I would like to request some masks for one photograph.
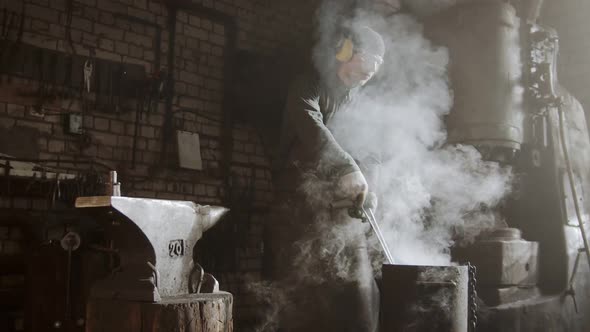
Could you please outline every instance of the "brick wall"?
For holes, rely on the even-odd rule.
[[[204,171],[183,170],[176,166],[175,135],[167,145],[162,145],[166,106],[164,97],[155,102],[155,110],[144,113],[140,120],[135,156],[133,151],[136,116],[134,111],[98,110],[81,101],[78,96],[52,99],[40,106],[34,92],[38,89],[38,80],[13,77],[0,80],[0,131],[7,135],[27,129],[33,131],[32,142],[10,154],[20,157],[51,159],[58,158],[92,160],[108,165],[120,173],[123,194],[129,196],[189,200],[202,204],[227,204],[228,191],[249,192],[248,204],[239,204],[236,215],[249,225],[240,228],[241,220],[234,220],[240,233],[234,236],[239,243],[234,254],[238,262],[235,269],[218,273],[222,288],[234,293],[236,324],[240,331],[240,321],[250,321],[253,301],[241,295],[242,279],[256,280],[260,278],[261,260],[263,212],[273,197],[268,160],[256,130],[247,124],[233,124],[231,133],[230,182],[222,169],[224,154],[224,99],[228,82],[224,82],[224,72],[228,65],[224,57],[228,49],[228,26],[206,14],[179,9],[176,22],[174,84],[172,129],[199,133]],[[167,32],[168,10],[162,2],[147,0],[0,0],[0,7],[19,12],[24,7],[25,17],[21,39],[23,43],[61,52],[132,64],[143,66],[147,74],[158,71],[154,63],[160,58],[160,68],[165,68],[170,40]],[[309,44],[311,19],[317,0],[292,1],[286,0],[194,0],[193,2],[235,19],[237,30],[237,49],[266,56],[280,55]],[[84,136],[65,134],[64,113],[83,112]],[[0,228],[0,240],[4,254],[15,242],[12,228]],[[16,25],[6,33],[7,40],[17,40],[19,33]],[[161,48],[156,50],[157,30],[153,23],[161,27]],[[128,18],[137,18],[153,24],[144,24]],[[84,97],[91,101],[95,96],[91,93]],[[76,170],[78,166],[68,165],[69,170]],[[162,155],[163,146],[169,151]]]

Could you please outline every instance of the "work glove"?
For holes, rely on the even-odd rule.
[[[356,172],[349,173],[339,178],[337,182],[336,190],[336,194],[339,198],[344,199],[348,199],[354,202],[357,207],[362,207],[365,202],[366,197],[368,189],[368,185],[366,179],[360,171],[354,171]]]

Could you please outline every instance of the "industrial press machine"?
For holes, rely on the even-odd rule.
[[[555,31],[536,22],[543,1],[457,1],[454,5],[422,18],[426,36],[436,44],[448,48],[450,57],[449,76],[454,95],[454,105],[447,119],[448,143],[472,145],[478,149],[484,159],[512,167],[516,180],[512,194],[498,211],[509,226],[484,234],[468,246],[453,248],[453,260],[461,264],[473,264],[477,272],[470,276],[478,295],[467,295],[457,280],[469,273],[457,267],[436,280],[425,280],[423,267],[384,266],[383,276],[384,284],[382,304],[385,308],[385,331],[401,331],[407,328],[422,331],[588,331],[590,327],[590,252],[587,232],[588,204],[584,194],[590,191],[590,141],[585,114],[580,104],[558,81],[556,66],[560,38]],[[464,314],[435,318],[441,307],[416,313],[409,319],[398,304],[414,305],[433,294],[432,287],[447,288],[472,302],[467,309],[464,301],[455,301],[451,307]],[[414,325],[417,319],[436,321],[422,326]],[[396,294],[407,299],[395,299]]]

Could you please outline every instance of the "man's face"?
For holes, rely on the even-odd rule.
[[[338,71],[338,75],[345,86],[352,88],[365,85],[375,74],[377,72],[383,61],[382,57],[380,56],[363,53],[355,53],[351,60],[341,64]]]

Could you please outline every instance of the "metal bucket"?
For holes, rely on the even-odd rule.
[[[382,331],[393,332],[399,331],[450,332],[467,332],[468,324],[468,290],[469,272],[467,266],[421,266],[399,265],[384,265],[381,294],[382,318]]]

